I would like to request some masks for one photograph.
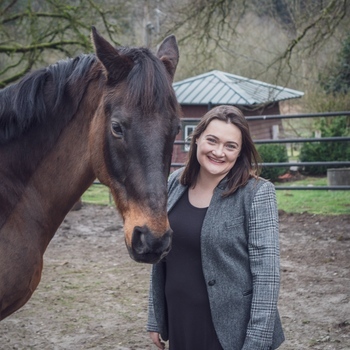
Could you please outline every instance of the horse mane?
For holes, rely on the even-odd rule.
[[[60,60],[56,63],[28,74],[19,82],[0,90],[0,145],[22,135],[26,131],[33,126],[43,122],[47,114],[52,117],[59,116],[67,122],[75,113],[83,96],[91,76],[88,72],[97,59],[93,53],[88,55],[81,55],[73,59]],[[127,56],[135,63],[126,78],[128,88],[124,91],[126,103],[131,107],[137,106],[143,111],[143,115],[151,115],[164,109],[166,105],[169,109],[169,101],[173,113],[177,113],[177,106],[175,94],[172,88],[172,79],[164,79],[168,74],[163,63],[146,48],[138,48],[122,47],[117,49],[120,54]],[[98,72],[103,71],[98,68]]]
[[[133,67],[127,76],[126,80],[128,87],[125,92],[126,96],[126,103],[131,107],[135,106],[140,108],[144,113],[144,115],[162,111],[165,107],[169,108],[169,100],[174,113],[177,109],[176,97],[172,87],[172,80],[163,78],[169,74],[166,69],[163,63],[146,48],[137,48],[123,47],[119,49],[120,54],[128,56],[134,63]]]
[[[8,141],[21,135],[32,126],[42,122],[47,114],[53,115],[58,115],[61,108],[65,104],[65,110],[70,110],[69,115],[65,117],[68,119],[74,115],[77,106],[67,106],[67,102],[72,104],[72,99],[67,99],[67,88],[86,75],[92,65],[96,60],[96,56],[92,55],[81,55],[73,59],[60,60],[56,63],[28,74],[19,82],[0,90],[0,144]],[[85,84],[79,84],[80,88],[80,99],[85,91]],[[79,94],[76,88],[74,93]]]

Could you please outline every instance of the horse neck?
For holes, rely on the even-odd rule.
[[[43,252],[66,215],[74,204],[91,184],[95,177],[90,160],[88,141],[90,125],[95,111],[99,102],[100,94],[96,88],[88,87],[87,92],[71,121],[62,129],[54,145],[46,149],[45,144],[36,145],[29,151],[36,154],[42,153],[41,159],[23,186],[14,205],[3,226],[4,230],[15,230],[24,237],[28,233],[32,239],[38,238],[42,252]]]

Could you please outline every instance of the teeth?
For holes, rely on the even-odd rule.
[[[209,159],[217,163],[223,163],[223,161],[212,158],[209,157]]]

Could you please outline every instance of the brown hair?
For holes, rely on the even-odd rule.
[[[227,190],[224,192],[223,196],[228,196],[235,192],[240,187],[245,185],[251,177],[258,177],[260,170],[259,166],[260,156],[256,149],[249,131],[249,126],[243,114],[238,108],[227,105],[223,105],[214,108],[207,112],[202,118],[191,135],[190,147],[186,164],[180,179],[181,184],[187,186],[195,186],[200,167],[197,157],[197,146],[196,141],[205,130],[211,121],[216,119],[230,123],[238,127],[242,135],[242,145],[239,157],[237,159],[235,164],[228,174]]]

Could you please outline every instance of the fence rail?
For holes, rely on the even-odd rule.
[[[293,143],[314,142],[337,142],[350,141],[350,137],[323,137],[319,138],[306,138],[286,139],[273,139],[257,140],[253,140],[255,144],[259,144],[286,143]],[[176,144],[183,145],[191,143],[189,141],[185,141],[177,140],[173,143]]]
[[[350,111],[343,111],[339,112],[317,113],[285,115],[271,115],[247,116],[246,120],[250,121],[278,119],[297,119],[308,118],[327,117],[348,116],[350,115]],[[350,142],[350,136],[346,136],[344,137],[331,137],[309,138],[270,139],[264,140],[253,140],[255,144],[289,144],[311,142]],[[331,161],[329,162],[323,161],[317,162],[299,162],[277,163],[261,163],[261,167],[297,167],[301,168],[309,166],[325,166],[330,167],[334,166],[339,167],[339,166],[350,167],[350,161]],[[281,190],[350,190],[350,186],[275,186],[276,189]],[[198,123],[199,118],[183,118],[182,121],[187,122]],[[175,140],[174,145],[189,145],[189,141]],[[183,163],[172,163],[171,166],[175,168],[183,166]]]
[[[298,167],[307,166],[349,166],[350,168],[350,161],[345,161],[343,162],[291,162],[271,163],[259,163],[259,166],[266,167],[291,167],[296,166]],[[184,166],[183,165],[183,163],[172,163],[172,167],[176,167],[176,168]]]
[[[312,186],[314,185],[306,186],[281,186],[277,185],[279,186],[275,186],[275,189],[280,190],[350,190],[350,186]]]

